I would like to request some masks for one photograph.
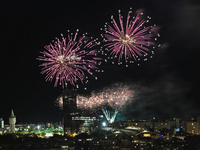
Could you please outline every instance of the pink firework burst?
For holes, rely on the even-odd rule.
[[[104,38],[104,40],[107,44],[104,45],[108,48],[106,48],[110,54],[111,59],[119,58],[118,59],[118,64],[121,64],[122,59],[124,58],[127,63],[128,59],[129,58],[133,58],[136,62],[139,56],[144,56],[148,55],[147,51],[148,52],[150,47],[154,49],[155,47],[155,40],[157,40],[157,36],[159,37],[160,35],[156,33],[156,25],[150,26],[145,27],[144,24],[150,22],[148,21],[152,18],[148,16],[147,15],[147,19],[142,19],[143,13],[142,11],[137,11],[137,13],[136,17],[131,17],[132,10],[129,11],[127,16],[126,23],[123,22],[123,17],[120,13],[120,9],[119,11],[119,27],[113,16],[111,16],[112,22],[111,20],[112,25],[110,25],[106,23],[105,26],[105,34],[101,36],[106,38]],[[134,63],[134,61],[130,61],[130,63]]]
[[[39,66],[43,67],[41,72],[42,74],[46,74],[46,81],[52,81],[55,77],[55,82],[54,86],[57,86],[58,82],[63,87],[61,88],[67,87],[67,83],[69,82],[74,86],[76,85],[78,89],[78,85],[76,84],[77,80],[81,80],[82,84],[85,77],[86,72],[90,74],[90,75],[94,75],[93,74],[91,70],[95,69],[99,69],[97,67],[98,63],[97,63],[100,58],[96,56],[98,52],[94,47],[99,44],[96,39],[92,40],[84,35],[77,40],[78,29],[74,36],[68,34],[68,42],[61,33],[62,39],[62,40],[57,39],[57,41],[52,44],[48,45],[45,46],[46,51],[40,52],[44,56],[39,56],[38,60],[43,61],[45,62]],[[87,79],[86,84],[88,81]],[[97,79],[97,77],[94,78]]]

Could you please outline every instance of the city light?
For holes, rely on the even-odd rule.
[[[101,124],[105,127],[106,126],[106,122],[104,122]]]

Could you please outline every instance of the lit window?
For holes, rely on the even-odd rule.
[[[150,134],[144,134],[144,137],[150,137]]]

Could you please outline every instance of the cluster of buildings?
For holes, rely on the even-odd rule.
[[[14,114],[13,110],[11,110],[11,116],[9,118],[9,125],[10,123],[9,128],[9,133],[15,133],[15,129],[16,117]],[[0,133],[4,133],[3,132],[5,129],[4,121],[3,118],[0,118]]]
[[[27,130],[31,131],[36,130],[50,128],[58,128],[63,129],[63,135],[64,140],[68,135],[74,138],[73,144],[75,142],[74,149],[100,149],[129,150],[135,150],[139,149],[144,150],[150,147],[154,148],[159,145],[161,149],[173,147],[173,148],[178,146],[173,144],[174,138],[180,143],[182,147],[189,146],[185,139],[189,136],[196,136],[200,135],[200,116],[196,118],[185,119],[179,118],[174,118],[167,120],[161,120],[154,118],[147,120],[129,120],[125,121],[115,122],[111,124],[106,124],[106,120],[102,115],[98,116],[91,116],[84,114],[81,110],[77,109],[76,102],[76,91],[72,90],[66,90],[62,92],[63,100],[63,121],[59,123],[55,124],[51,123],[43,124],[16,125],[16,117],[12,109],[11,114],[9,121],[9,125],[4,125],[4,122],[2,118],[0,118],[0,131],[3,133],[7,132],[11,133],[15,133],[16,131]],[[164,140],[164,141],[156,145],[155,142],[158,138]]]
[[[74,90],[64,90],[62,94],[63,100],[63,120],[56,124],[49,122],[45,124],[31,124],[27,125],[27,124],[22,125],[16,124],[16,117],[14,114],[13,110],[11,110],[11,115],[9,118],[9,125],[4,125],[4,121],[3,118],[0,118],[0,132],[6,131],[10,133],[15,133],[15,131],[19,131],[24,129],[28,127],[29,130],[52,128],[63,128],[65,134],[71,133],[71,134],[75,133],[78,134],[82,133],[86,133],[91,134],[89,133],[93,132],[100,127],[105,126],[105,122],[106,122],[105,118],[101,115],[95,116],[90,116],[86,114],[84,114],[81,110],[77,109],[76,98],[76,91]],[[173,133],[180,132],[188,133],[193,134],[200,135],[200,117],[196,118],[184,119],[179,118],[175,118],[168,120],[159,120],[155,118],[148,120],[138,121],[130,120],[126,121],[122,121],[118,123],[112,123],[112,128],[117,128],[131,126],[135,128],[152,131],[153,132],[158,133],[164,128],[169,130],[173,130]]]
[[[99,116],[88,116],[84,114],[78,109],[77,110],[76,101],[76,91],[74,90],[64,90],[62,94],[63,98],[63,102],[64,122],[64,133],[66,134],[71,132],[72,133],[90,133],[91,131],[95,131],[96,128],[101,127],[103,122],[107,120]],[[110,124],[113,128],[128,127],[139,128],[142,130],[147,130],[151,131],[155,133],[159,133],[163,130],[161,129],[166,129],[171,131],[174,133],[172,134],[181,133],[185,133],[197,135],[200,135],[200,116],[197,118],[183,119],[179,118],[175,118],[168,120],[159,120],[155,118],[149,120],[137,121],[132,120],[126,121],[122,121],[118,123],[114,123]]]
[[[96,150],[101,149],[126,150],[138,150],[157,149],[161,150],[172,149],[176,150],[187,149],[193,149],[200,148],[200,129],[199,131],[200,123],[200,117],[195,118],[185,119],[177,118],[173,118],[169,120],[159,120],[155,119],[145,120],[132,120],[116,122],[108,125],[98,130],[96,130],[89,135],[83,133],[76,136],[75,141],[75,149],[92,149]]]
[[[33,134],[33,131],[37,130],[39,132],[43,130],[44,130],[53,129],[51,130],[49,131],[53,131],[54,128],[54,130],[59,131],[63,131],[63,125],[62,121],[56,122],[55,123],[51,122],[42,123],[34,124],[16,124],[16,115],[15,117],[14,112],[15,111],[11,110],[11,116],[9,118],[9,124],[4,124],[4,122],[3,118],[0,118],[0,134],[13,133],[21,133],[26,134],[26,133],[30,134],[32,132]],[[54,136],[51,134],[46,134],[49,135]]]

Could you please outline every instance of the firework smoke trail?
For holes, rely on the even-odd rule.
[[[155,48],[155,42],[160,35],[156,33],[156,25],[150,26],[145,27],[144,24],[150,22],[148,21],[152,18],[148,16],[147,15],[147,19],[142,19],[143,12],[141,10],[136,12],[137,13],[136,17],[131,18],[131,15],[132,11],[130,10],[127,15],[126,24],[123,23],[123,16],[121,16],[120,11],[119,9],[119,19],[120,25],[119,27],[117,23],[113,17],[114,16],[111,16],[112,22],[111,20],[112,25],[110,25],[106,23],[105,26],[105,34],[100,36],[104,37],[104,42],[108,43],[104,45],[110,54],[111,58],[112,59],[118,58],[118,65],[122,64],[122,60],[124,56],[124,58],[127,63],[129,58],[133,58],[136,62],[139,59],[138,56],[147,56],[150,47]],[[134,63],[134,61],[130,60],[130,63]],[[158,47],[162,46],[159,43]],[[148,59],[146,58],[143,60],[145,61]],[[110,59],[110,57],[107,58]]]
[[[67,87],[67,82],[69,82],[74,86],[76,85],[78,89],[78,85],[76,84],[77,80],[81,80],[82,84],[85,76],[85,72],[90,73],[88,74],[93,75],[93,74],[90,69],[98,69],[97,67],[98,63],[97,62],[101,59],[97,57],[98,50],[94,49],[93,49],[95,46],[100,44],[96,40],[91,40],[83,35],[78,41],[77,39],[78,29],[74,36],[68,34],[68,42],[61,33],[62,39],[62,40],[57,39],[57,40],[54,44],[46,45],[45,48],[48,51],[39,52],[44,55],[43,56],[39,56],[38,60],[41,61],[45,61],[39,66],[43,67],[41,72],[42,74],[46,74],[46,81],[52,81],[54,77],[55,78],[55,82],[54,86],[56,87],[58,83],[63,86],[62,87],[62,88]],[[87,79],[86,84],[88,81]],[[97,79],[97,77],[94,78]]]
[[[135,91],[131,90],[130,86],[121,84],[115,84],[110,87],[103,89],[99,92],[93,92],[90,97],[87,98],[83,96],[79,96],[77,99],[77,107],[81,109],[85,109],[91,111],[95,111],[96,108],[101,107],[102,111],[104,114],[109,123],[113,123],[118,112],[122,110],[126,105],[133,97],[134,96],[134,92]],[[107,110],[107,106],[110,106],[114,111],[114,113],[111,112],[113,111]]]
[[[135,92],[131,88],[130,86],[125,84],[119,83],[115,84],[111,85],[113,86],[107,87],[98,92],[92,92],[90,96],[87,96],[77,95],[76,100],[77,108],[88,111],[95,112],[97,108],[101,107],[101,109],[105,116],[108,122],[110,123],[114,122],[115,119],[118,112],[122,111],[125,106],[127,105],[130,100],[133,100]],[[59,96],[56,100],[56,106],[60,107],[62,110],[63,106],[63,100],[62,96]],[[111,107],[114,112],[108,109],[107,110],[108,106]]]
[[[102,104],[104,100],[99,97],[96,95],[95,94],[93,91],[91,94],[91,96],[86,96],[78,95],[76,96],[76,100],[77,108],[85,110],[93,111]],[[58,108],[63,109],[63,97],[61,94],[55,101],[55,106],[60,107]]]
[[[92,92],[90,96],[84,97],[86,96],[77,95],[76,104],[77,102],[77,108],[82,109],[88,110],[92,112],[95,112],[96,108],[97,108],[102,105],[102,104],[104,101],[103,97],[100,97],[102,96],[97,93],[93,92]]]

